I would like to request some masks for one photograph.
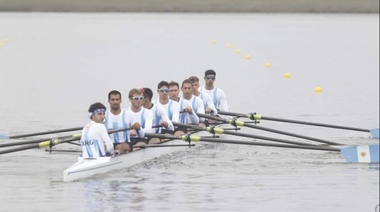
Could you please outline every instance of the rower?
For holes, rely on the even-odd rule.
[[[153,126],[152,129],[152,133],[166,133],[173,134],[174,130],[174,127],[163,107],[153,103],[152,101],[153,93],[151,89],[144,86],[143,90],[144,90],[143,94],[144,98],[142,104],[143,107],[152,111],[153,117],[152,122]],[[149,143],[160,143],[161,141],[160,139],[156,138],[151,138],[150,140],[149,138]]]
[[[170,99],[175,101],[178,102],[180,101],[179,88],[179,84],[177,82],[173,81],[172,81],[170,82],[169,83],[169,97]]]
[[[182,116],[181,123],[188,124],[199,125],[203,127],[205,127],[204,120],[205,122],[204,118],[199,118],[196,114],[196,113],[200,113],[205,114],[203,101],[198,97],[192,94],[192,84],[190,80],[189,79],[185,79],[182,83],[181,87],[182,95],[182,99],[184,103],[182,104],[184,109],[183,110],[186,113],[182,113],[181,116]],[[189,105],[185,105],[185,103],[187,104]],[[182,107],[181,110],[182,111]]]
[[[198,125],[199,123],[199,118],[193,110],[192,106],[188,99],[180,98],[179,95],[179,85],[176,81],[171,81],[169,84],[169,98],[174,101],[178,102],[179,106],[180,113],[179,116],[179,123],[187,124],[191,124]],[[182,126],[176,126],[176,131],[175,135],[181,136],[187,133],[187,128]],[[189,91],[191,95],[191,83],[190,85],[190,89]]]
[[[91,122],[84,127],[82,133],[80,143],[82,147],[82,158],[91,158],[104,157],[108,155],[114,155],[114,150],[112,142],[109,136],[106,128],[103,123],[105,116],[106,107],[101,103],[97,102],[90,106],[88,111]]]
[[[203,102],[203,103],[205,114],[213,115],[214,116],[218,115],[218,112],[212,100],[211,99],[210,95],[203,91],[200,91],[199,87],[199,78],[195,76],[191,76],[189,79],[192,84],[192,91],[193,95],[199,97]],[[206,118],[202,118],[200,121],[200,126],[204,127],[205,126],[209,126],[210,123],[215,123],[215,120],[210,120]]]
[[[151,133],[152,131],[153,115],[151,110],[147,109],[142,106],[144,98],[143,93],[143,89],[134,88],[129,91],[129,92],[128,96],[130,101],[130,106],[127,110],[132,112],[135,117],[135,118],[140,125],[142,130],[146,133]],[[149,143],[148,139],[144,138],[138,138],[137,133],[134,129],[130,131],[131,138],[131,142],[132,146],[142,146]]]
[[[168,82],[166,81],[162,81],[158,84],[157,89],[157,91],[159,95],[159,98],[154,101],[154,104],[163,107],[169,118],[172,122],[179,122],[180,110],[180,104],[177,102],[169,98],[169,91],[170,91],[169,87],[170,87]],[[180,136],[184,134],[183,130],[181,129],[175,128],[174,135]]]
[[[203,91],[209,94],[217,110],[224,111],[229,111],[229,107],[226,98],[226,96],[223,90],[214,86],[214,83],[216,79],[216,73],[214,70],[208,69],[210,70],[205,71],[205,75],[204,79],[205,81],[205,85],[200,88],[201,93]]]
[[[203,101],[204,109],[204,110],[206,114],[215,115],[213,116],[217,115],[217,111],[214,104],[211,99],[211,97],[207,93],[203,91],[201,92],[199,88],[199,78],[195,76],[191,76],[189,79],[192,84],[192,94],[198,97]]]
[[[136,132],[137,136],[140,138],[144,138],[144,131],[140,130],[141,126],[137,121],[134,115],[131,111],[127,111],[126,109],[121,109],[120,104],[121,106],[122,98],[120,91],[113,90],[108,93],[108,102],[110,105],[110,110],[106,111],[106,119],[104,124],[108,130],[118,129],[123,128],[133,128]],[[130,132],[127,130],[120,132],[111,134],[110,137],[113,142],[115,150],[117,150],[122,154],[128,152],[132,152],[133,150],[130,138]]]

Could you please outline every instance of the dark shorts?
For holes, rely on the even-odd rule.
[[[130,145],[133,146],[137,144],[139,142],[145,142],[143,143],[148,144],[148,140],[149,139],[145,138],[131,137],[131,139],[130,137],[131,141]]]
[[[170,130],[164,129],[162,128],[160,133],[163,134],[169,134],[173,135],[174,133],[175,132]]]
[[[124,143],[113,143],[114,148],[118,145],[122,144]],[[126,143],[128,142],[123,142]]]
[[[207,119],[202,122],[200,123],[203,123],[207,128],[209,125],[209,123]]]
[[[175,132],[180,131],[185,132],[183,133],[187,133],[187,127],[184,127],[180,126],[176,128],[175,131]]]
[[[133,151],[133,147],[131,143],[127,142],[123,142],[125,143],[113,143],[114,149],[115,149],[117,145],[124,144],[125,144],[129,145],[129,149],[132,151]]]

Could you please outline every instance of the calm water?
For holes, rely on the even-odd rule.
[[[379,127],[379,15],[336,15],[278,14],[274,15],[154,14],[95,14],[1,13],[0,18],[0,133],[12,135],[81,126],[88,122],[86,111],[89,105],[97,100],[107,104],[107,93],[113,89],[121,90],[125,98],[132,87],[150,87],[154,90],[160,80],[174,80],[179,82],[192,75],[202,77],[205,70],[211,68],[217,71],[217,85],[225,90],[232,112],[256,112],[265,116],[311,121],[370,129]],[[0,211],[118,211],[122,210],[147,211],[374,211],[379,202],[379,164],[348,164],[336,153],[222,144],[205,144],[102,176],[73,183],[62,183],[62,171],[76,161],[76,153],[47,153],[43,150],[34,149],[0,156]],[[352,145],[380,142],[369,138],[367,133],[262,121],[259,125]],[[249,133],[300,141],[299,139],[251,129],[242,129]],[[57,149],[76,149],[77,147],[64,144]],[[316,94],[313,89],[318,86],[322,87],[322,93]],[[290,73],[290,79],[284,79],[284,73]],[[124,98],[123,106],[127,107],[130,103]],[[266,67],[264,63],[271,63],[271,68]],[[244,58],[249,53],[251,60]]]

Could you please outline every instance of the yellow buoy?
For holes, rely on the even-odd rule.
[[[212,39],[211,42],[213,44],[217,44],[217,41],[214,39]]]
[[[239,48],[235,50],[236,52],[236,53],[240,54],[241,52],[241,50]]]
[[[313,90],[317,93],[321,93],[322,92],[322,88],[318,86]]]
[[[284,77],[288,79],[289,78],[291,77],[290,73],[286,73],[285,72]]]
[[[3,44],[0,42],[0,46],[1,48]]]
[[[251,59],[251,55],[248,54],[244,57],[248,60]]]
[[[271,64],[269,63],[265,63],[265,67],[270,68],[271,66]]]

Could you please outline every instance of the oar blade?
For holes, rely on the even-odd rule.
[[[373,144],[371,145],[365,145],[357,146],[345,147],[341,149],[341,152],[344,158],[347,162],[358,163],[379,163],[379,144]]]
[[[379,128],[375,129],[371,129],[370,131],[372,138],[377,138],[378,140],[379,136]]]
[[[11,138],[10,137],[6,135],[0,135],[0,140],[7,139]]]

